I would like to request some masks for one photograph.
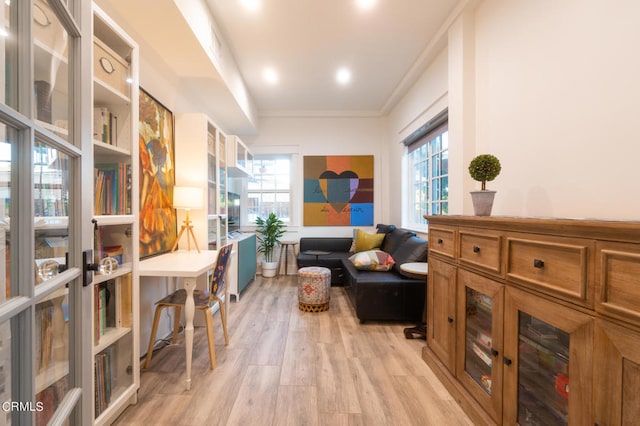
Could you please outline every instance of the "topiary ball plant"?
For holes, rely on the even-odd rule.
[[[486,182],[494,180],[499,174],[501,170],[501,164],[497,157],[490,154],[483,154],[477,156],[471,161],[468,169],[470,174],[473,179],[482,183],[481,190],[486,190]]]

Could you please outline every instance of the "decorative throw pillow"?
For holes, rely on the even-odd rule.
[[[356,230],[355,249],[356,253],[374,249],[380,249],[380,248],[386,234],[370,234],[364,231],[358,229]]]
[[[369,250],[367,251],[359,252],[349,257],[349,259],[357,269],[361,270],[382,271],[389,271],[395,263],[394,259],[387,253],[380,250]]]

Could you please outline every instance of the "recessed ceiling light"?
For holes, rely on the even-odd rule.
[[[261,9],[262,4],[262,0],[241,0],[241,4],[248,10],[254,12],[252,11],[257,11]]]
[[[370,9],[375,5],[376,1],[377,0],[356,0],[357,5],[362,9]]]
[[[275,84],[278,82],[279,78],[276,70],[272,68],[265,68],[263,71],[263,77],[266,82],[270,84]]]
[[[351,74],[350,70],[344,67],[337,70],[336,75],[336,80],[339,84],[344,85],[348,84],[350,82],[351,78]]]

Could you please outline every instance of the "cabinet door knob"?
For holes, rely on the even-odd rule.
[[[505,365],[510,366],[512,364],[512,360],[508,358],[504,357],[504,361],[503,359]]]
[[[491,348],[491,352],[492,356],[496,357],[497,358],[499,354],[499,352],[493,348]]]
[[[448,322],[448,323],[452,323],[454,322],[453,318],[449,317],[447,318]]]
[[[438,239],[437,241],[437,245],[438,244],[442,245],[443,244],[443,240],[442,239]]]
[[[479,246],[475,246],[474,244],[473,248],[473,252],[475,253],[479,253],[480,252],[480,248]]]
[[[543,268],[544,266],[544,261],[539,259],[534,259],[533,264],[534,267],[537,268]]]

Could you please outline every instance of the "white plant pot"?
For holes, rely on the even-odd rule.
[[[495,195],[496,191],[484,190],[485,191],[470,191],[471,196],[474,209],[475,216],[490,216]]]
[[[267,262],[263,261],[262,264],[262,276],[265,277],[275,277],[276,275],[277,270],[278,262]]]

